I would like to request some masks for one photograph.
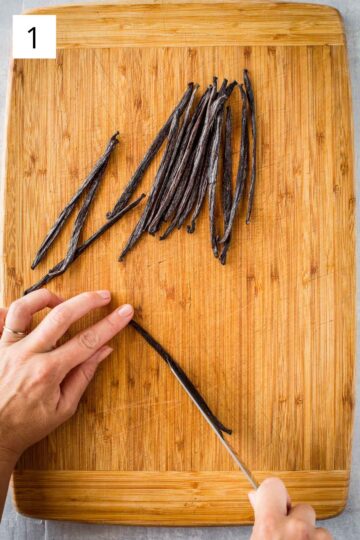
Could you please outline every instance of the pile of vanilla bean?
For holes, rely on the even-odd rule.
[[[92,204],[101,183],[111,155],[118,143],[118,131],[111,137],[104,153],[97,162],[78,190],[60,214],[43,241],[31,266],[33,270],[45,256],[82,197],[83,201],[75,219],[66,255],[37,282],[26,290],[26,294],[43,286],[55,277],[64,273],[74,261],[94,242],[129,211],[136,207],[144,199],[144,194],[129,205],[130,200],[153,160],[166,140],[166,145],[143,212],[119,257],[121,262],[144,233],[155,234],[165,227],[159,238],[164,241],[176,228],[180,229],[188,220],[187,233],[194,233],[197,219],[208,195],[208,200],[211,246],[215,256],[225,265],[236,213],[244,193],[249,169],[249,131],[252,135],[252,148],[250,181],[246,222],[249,223],[253,204],[256,175],[256,132],[254,95],[248,72],[243,70],[244,84],[230,83],[225,79],[218,89],[216,76],[197,102],[196,97],[200,85],[190,83],[181,99],[153,141],[111,212],[106,215],[107,221],[85,241],[80,244],[80,238]],[[239,159],[234,189],[232,178],[232,139],[233,123],[231,107],[226,104],[235,89],[239,90],[241,102],[241,127]],[[223,215],[223,231],[221,236],[218,232],[215,208],[217,189],[221,191]],[[223,167],[219,167],[221,152]],[[251,126],[251,131],[248,125],[249,114]]]
[[[250,220],[254,196],[256,165],[256,132],[254,95],[247,70],[244,70],[244,86],[235,81],[229,84],[226,78],[218,90],[216,77],[194,106],[199,85],[190,83],[184,95],[158,134],[128,185],[124,193],[132,193],[138,183],[139,179],[150,163],[167,137],[167,142],[144,210],[135,228],[119,256],[121,262],[143,234],[147,232],[154,235],[165,225],[159,240],[165,240],[176,228],[180,229],[188,219],[187,231],[192,234],[195,230],[196,222],[208,194],[208,201],[211,245],[214,254],[224,265],[231,240],[231,233],[237,209],[243,194],[248,173],[249,150],[248,111],[251,117],[251,131],[253,137],[251,175],[246,223]],[[225,108],[226,102],[237,87],[241,100],[241,133],[240,150],[234,194],[232,192],[232,113],[230,105]],[[223,237],[218,236],[215,215],[216,190],[219,184],[222,194],[223,222]],[[123,194],[107,217],[112,217],[127,201]],[[219,172],[219,160],[223,148],[223,163],[221,178]]]

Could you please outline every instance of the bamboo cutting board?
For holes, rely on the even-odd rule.
[[[14,61],[8,118],[4,252],[6,305],[64,256],[71,225],[67,226],[43,263],[33,272],[29,266],[42,238],[104,148],[107,138],[119,128],[122,140],[114,155],[86,227],[85,238],[101,225],[147,147],[191,79],[205,87],[213,76],[241,79],[244,66],[251,72],[257,103],[259,173],[252,224],[244,225],[244,206],[237,221],[226,268],[213,258],[210,248],[207,213],[203,210],[196,234],[190,236],[182,229],[164,242],[146,236],[121,265],[116,257],[142,211],[138,208],[116,225],[62,276],[48,287],[66,298],[83,290],[109,288],[113,293],[112,308],[125,301],[134,304],[137,318],[175,356],[223,422],[235,430],[230,440],[259,481],[270,474],[282,476],[294,501],[310,502],[320,518],[338,514],[345,506],[348,490],[353,409],[354,331],[354,208],[351,104],[344,32],[339,13],[330,7],[300,4],[249,4],[109,5],[68,6],[35,10],[36,14],[57,14],[58,59]],[[72,420],[25,453],[13,478],[18,511],[33,517],[128,524],[197,525],[249,523],[253,516],[246,496],[249,486],[161,360],[128,327],[114,342],[115,352],[97,373]],[[138,190],[147,192],[156,171],[157,159]],[[104,315],[104,311],[86,318],[73,328],[70,335]],[[239,134],[239,98],[234,93],[235,141]]]

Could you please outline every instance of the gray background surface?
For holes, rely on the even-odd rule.
[[[14,510],[9,494],[2,522],[0,526],[0,540],[88,540],[92,539],[107,540],[119,539],[126,540],[200,540],[225,540],[246,539],[250,537],[251,531],[250,527],[212,528],[161,528],[106,526],[35,520],[23,517]],[[2,159],[5,133],[4,125],[9,63],[11,52],[11,38],[12,16],[30,8],[65,3],[79,3],[73,0],[0,0],[0,34],[1,38],[0,59],[0,154]],[[360,145],[360,125],[359,121],[360,109],[359,89],[360,83],[360,0],[313,0],[313,3],[332,5],[340,10],[345,22],[353,93],[353,105],[355,132],[355,149]],[[329,521],[321,522],[322,526],[328,527],[336,539],[358,540],[360,535],[360,411],[358,405],[356,409],[351,483],[349,502],[343,514]],[[358,189],[357,182],[360,170],[359,157],[356,152],[356,193]],[[357,232],[358,234],[360,205],[357,201]],[[357,392],[360,388],[360,370],[357,379]],[[357,298],[357,323],[359,319],[359,298]],[[3,169],[3,158],[1,162]]]

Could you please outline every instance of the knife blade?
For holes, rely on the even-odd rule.
[[[215,425],[212,420],[201,407],[200,407],[177,374],[170,365],[169,367],[171,371],[187,394],[210,426],[218,438],[221,443],[252,486],[256,490],[260,486],[250,471],[244,463],[239,457],[234,450]]]

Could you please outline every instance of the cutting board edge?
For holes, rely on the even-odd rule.
[[[18,512],[25,516],[33,518],[98,523],[151,526],[198,526],[247,525],[253,523],[252,511],[247,498],[247,494],[250,488],[245,478],[239,476],[239,472],[221,472],[221,478],[218,472],[157,472],[75,471],[23,471],[14,472],[14,503]],[[347,504],[350,470],[324,471],[310,470],[312,471],[254,471],[255,477],[260,481],[269,476],[280,476],[286,484],[294,505],[300,502],[311,504],[315,508],[318,519],[327,519],[341,514]],[[93,476],[101,477],[105,487],[99,487],[99,479],[90,480]],[[317,500],[311,499],[311,493],[315,489],[317,494]],[[125,503],[121,496],[121,491],[127,499]],[[143,491],[142,500],[139,496],[139,490]],[[179,488],[179,477],[183,487]],[[109,496],[113,501],[109,504]],[[208,489],[209,496],[205,497]]]
[[[155,46],[168,46],[192,46],[209,45],[215,41],[220,44],[219,37],[223,45],[267,45],[271,46],[292,45],[345,45],[345,29],[340,11],[332,6],[307,3],[248,1],[239,1],[234,0],[209,2],[209,0],[201,0],[194,2],[183,2],[176,0],[161,0],[155,3],[150,0],[126,0],[122,2],[66,4],[26,10],[23,14],[32,15],[56,15],[65,19],[57,27],[57,48],[86,48],[118,46]],[[213,17],[206,21],[205,27],[201,22],[203,11],[206,4],[211,10],[220,5],[226,10],[233,10],[232,17],[238,17],[236,26],[234,18],[230,26],[225,18],[219,26],[219,18]],[[145,16],[152,16],[148,29],[138,24],[139,17],[126,18],[126,25],[122,26],[119,11],[128,9],[137,9],[137,14],[143,8]],[[81,18],[76,19],[81,31],[76,35],[67,35],[66,28],[71,16],[81,12]],[[256,13],[256,25],[250,18],[242,29],[243,13],[238,13],[236,8],[241,8],[252,16]],[[197,17],[197,32],[193,35],[190,17]],[[105,33],[108,22],[118,25],[118,29]],[[166,29],[161,10],[168,8]],[[290,7],[293,19],[290,26],[287,11]],[[108,10],[104,21],[100,15],[100,10]],[[328,17],[326,28],[320,23],[323,17]],[[93,36],[83,30],[91,25]],[[317,15],[306,13],[302,13],[303,8],[312,11]],[[170,15],[175,6],[182,10]],[[278,18],[273,20],[274,10],[278,13]],[[265,25],[258,25],[259,17]],[[209,32],[209,24],[212,29],[211,36]],[[259,15],[259,6],[263,10]],[[267,11],[271,14],[271,19],[267,15]],[[132,45],[127,45],[130,38]],[[159,29],[156,34],[153,29]]]
[[[41,7],[30,8],[23,11],[24,14],[33,14],[42,13],[46,11],[50,12],[71,9],[75,9],[79,7],[88,8],[108,6],[110,7],[133,6],[146,6],[171,5],[202,4],[220,4],[249,5],[265,5],[270,7],[276,5],[280,5],[284,8],[290,6],[294,9],[301,9],[301,7],[313,8],[319,11],[334,13],[341,17],[340,10],[333,6],[326,4],[319,4],[312,2],[301,2],[295,3],[291,1],[275,1],[253,0],[249,3],[249,0],[195,0],[193,3],[188,0],[181,1],[181,0],[120,0],[117,2],[96,2],[98,1],[72,3],[66,2],[60,4]]]

